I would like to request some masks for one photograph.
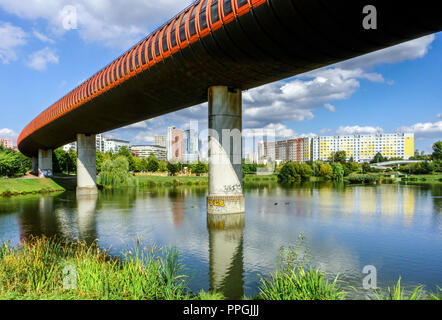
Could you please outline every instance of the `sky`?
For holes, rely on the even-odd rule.
[[[305,136],[341,134],[415,132],[415,148],[430,153],[432,144],[442,138],[442,33],[437,33],[334,65],[243,92],[243,128],[259,128],[274,129],[279,139]],[[114,59],[189,4],[189,0],[45,0],[0,0],[0,137],[16,139],[21,131],[33,118]],[[190,121],[197,121],[200,129],[207,128],[208,107],[207,103],[139,123],[107,133],[108,136],[129,140],[134,144],[153,144],[155,134],[166,134],[167,127],[172,125],[182,128],[188,127]]]

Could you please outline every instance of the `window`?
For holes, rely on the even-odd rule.
[[[239,9],[240,8],[245,5],[249,3],[248,2],[247,0],[235,0],[237,1],[237,5]]]
[[[159,44],[161,40],[160,38],[160,34],[159,32],[155,40],[155,57],[160,57],[160,51]]]
[[[147,48],[148,52],[148,59],[150,63],[153,59],[152,52],[152,42],[153,40],[149,42],[148,49]]]
[[[133,57],[135,52],[136,52],[136,47],[134,50],[133,48],[129,56],[129,72],[132,72],[134,69]]]
[[[195,19],[196,9],[197,7],[195,6],[192,10],[192,11],[189,22],[189,31],[190,37],[194,36],[196,34],[196,30]]]
[[[199,20],[200,30],[203,30],[207,28],[207,23],[206,16],[207,18],[206,11],[206,5],[207,5],[205,0],[204,1],[204,3],[201,8],[199,15]]]
[[[146,55],[145,57],[146,50],[147,41],[148,41],[147,39],[142,45],[141,51],[140,56],[141,54],[141,63],[142,65],[146,64]]]
[[[162,43],[162,48],[163,52],[165,52],[169,50],[168,45],[168,34],[170,26],[171,25],[168,25],[163,34]]]
[[[213,0],[211,7],[211,23],[213,24],[219,21],[218,3],[218,0]]]
[[[176,25],[176,20],[175,20],[172,25],[171,30],[170,37],[171,43],[171,47],[173,48],[177,45],[176,36],[176,30],[175,30],[176,28],[175,23]]]
[[[184,16],[182,20],[180,25],[179,32],[180,41],[182,42],[186,41],[186,40],[185,23],[187,19],[188,11]]]
[[[223,6],[224,16],[226,16],[233,12],[232,5],[232,4],[231,0],[223,0],[224,2],[223,1]]]

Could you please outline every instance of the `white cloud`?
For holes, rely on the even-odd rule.
[[[341,126],[336,130],[336,134],[339,135],[343,135],[362,134],[371,134],[382,133],[383,129],[379,127],[365,126],[360,126],[356,125],[354,126]]]
[[[7,64],[13,61],[17,60],[17,56],[16,51],[17,47],[25,45],[27,36],[25,32],[19,27],[14,26],[9,23],[0,22],[0,63]]]
[[[335,106],[332,105],[328,103],[327,102],[324,106],[326,109],[332,112],[335,112],[336,110]]]
[[[8,128],[0,128],[0,138],[12,139],[14,143],[15,145],[16,143],[16,139],[18,138],[18,134],[13,130]]]
[[[441,117],[442,119],[442,113],[439,113],[436,117],[440,119]]]
[[[33,30],[33,35],[38,39],[43,42],[47,43],[51,43],[52,44],[56,42],[52,39],[51,39],[45,35],[36,30]]]
[[[92,1],[86,0],[54,0],[48,1],[34,0],[20,1],[0,0],[0,8],[10,13],[25,19],[35,20],[40,19],[46,20],[49,28],[54,35],[61,35],[68,31],[63,28],[64,19],[63,10],[66,6],[74,6],[76,10],[77,30],[83,40],[90,42],[97,42],[111,47],[126,48],[133,44],[166,20],[176,14],[187,5],[191,3],[191,0],[99,0]]]
[[[417,123],[410,126],[404,126],[397,129],[398,132],[414,132],[416,138],[442,138],[442,119],[441,121],[421,123]]]
[[[47,65],[50,63],[58,64],[59,60],[59,59],[54,50],[47,47],[43,49],[35,52],[30,55],[29,56],[29,62],[26,64],[30,67],[38,71],[43,71],[47,69]]]

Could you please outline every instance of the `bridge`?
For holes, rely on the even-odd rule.
[[[20,134],[18,144],[20,151],[33,158],[34,168],[51,171],[51,150],[76,140],[78,147],[77,193],[96,193],[95,136],[94,135],[209,101],[209,129],[216,133],[209,137],[209,182],[208,213],[213,216],[244,211],[244,199],[242,191],[242,163],[234,160],[242,155],[241,138],[232,149],[230,145],[231,136],[223,137],[223,129],[242,131],[242,91],[309,71],[442,30],[442,20],[436,3],[424,0],[411,6],[396,1],[374,0],[369,1],[319,0],[200,0],[189,6],[37,116]]]
[[[369,165],[373,168],[380,169],[387,169],[397,165],[401,165],[412,164],[416,163],[425,162],[424,160],[397,160],[395,161],[389,161],[376,163]]]

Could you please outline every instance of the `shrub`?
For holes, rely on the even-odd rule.
[[[313,172],[310,166],[306,164],[302,164],[295,162],[286,162],[278,175],[279,180],[284,183],[291,183],[305,181],[309,180],[313,173]]]

